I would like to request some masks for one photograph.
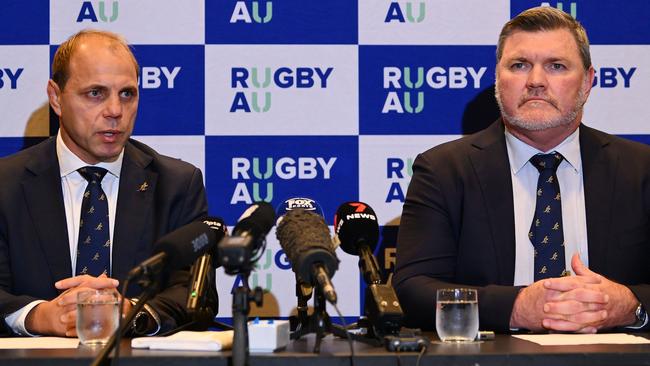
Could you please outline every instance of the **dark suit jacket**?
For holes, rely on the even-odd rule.
[[[71,276],[71,260],[55,138],[50,138],[42,143],[0,160],[0,316],[4,317],[37,299],[51,300],[60,294],[54,286],[54,282]],[[201,171],[190,164],[160,155],[148,146],[130,139],[126,145],[121,172],[113,238],[112,275],[122,283],[128,271],[152,254],[153,245],[159,237],[177,228],[207,215],[207,205]],[[149,303],[161,316],[163,332],[189,320],[185,309],[189,272],[177,271],[171,275],[169,286]],[[142,291],[134,285],[126,296],[137,296]],[[0,334],[5,326],[4,321],[0,321]],[[148,186],[145,190],[139,189],[145,181]]]
[[[511,312],[519,288],[513,286],[515,261],[514,215],[511,176],[502,121],[498,121],[481,132],[433,148],[419,155],[413,164],[413,174],[403,209],[398,239],[396,268],[393,282],[410,325],[434,329],[436,288],[464,286],[478,288],[480,327],[487,330],[508,331]],[[580,125],[580,146],[582,158],[588,241],[589,264],[592,270],[629,287],[647,308],[650,304],[650,245],[648,233],[650,209],[650,147]]]

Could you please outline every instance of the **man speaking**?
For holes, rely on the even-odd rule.
[[[139,97],[138,88],[139,66],[127,43],[118,35],[103,31],[85,30],[74,35],[58,47],[52,63],[52,78],[47,85],[48,102],[60,120],[58,135],[0,161],[0,312],[3,321],[0,330],[11,334],[75,336],[76,292],[90,288],[116,288],[130,269],[151,255],[154,242],[164,234],[207,215],[207,206],[201,171],[188,163],[160,155],[148,146],[130,139],[137,113]],[[178,271],[172,274],[169,285],[145,307],[146,311],[137,316],[139,333],[150,334],[166,331],[188,321],[186,310],[188,272]],[[142,290],[133,286],[125,296],[136,296]]]

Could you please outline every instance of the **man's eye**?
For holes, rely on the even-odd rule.
[[[550,66],[552,70],[561,70],[565,69],[565,66],[563,64],[557,63],[552,63]]]
[[[524,69],[526,66],[526,64],[522,62],[516,62],[518,63],[514,63],[511,65],[511,69],[518,70]]]
[[[133,91],[129,90],[125,90],[125,91],[120,92],[120,96],[123,98],[131,98],[136,94]]]
[[[93,97],[97,97],[101,96],[101,92],[100,91],[96,89],[93,89],[88,92],[88,96]]]

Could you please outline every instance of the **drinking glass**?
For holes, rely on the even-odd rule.
[[[113,290],[104,289],[100,290],[92,290],[82,291],[77,294],[77,314],[76,329],[79,340],[83,345],[92,346],[100,346],[105,345],[118,326],[119,316],[119,299],[117,291]]]
[[[436,328],[439,338],[444,342],[469,342],[474,341],[477,335],[479,327],[479,322],[477,293],[476,289],[457,288],[452,289],[441,289],[437,290],[436,308]]]

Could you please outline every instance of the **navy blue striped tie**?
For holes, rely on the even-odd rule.
[[[534,247],[535,281],[552,277],[557,277],[566,275],[562,216],[561,197],[559,185],[556,173],[557,168],[564,158],[561,154],[556,152],[548,154],[532,156],[530,160],[540,173],[538,180],[536,195],[536,205],[535,212],[529,233],[529,238]]]
[[[77,252],[76,268],[75,275],[89,274],[87,275],[98,276],[103,273],[109,276],[110,272],[110,244],[109,227],[108,204],[107,198],[101,187],[101,182],[107,171],[106,169],[97,167],[84,167],[77,171],[89,182],[84,193],[82,204]]]

